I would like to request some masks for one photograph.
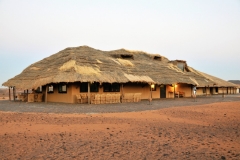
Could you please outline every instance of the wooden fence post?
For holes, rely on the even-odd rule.
[[[90,104],[90,82],[88,82],[88,104]]]

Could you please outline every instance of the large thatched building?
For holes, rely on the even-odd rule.
[[[237,85],[237,93],[240,93],[240,80],[229,80],[229,82],[230,82]]]
[[[20,74],[2,84],[5,86],[26,90],[35,90],[35,94],[39,94],[38,98],[32,94],[32,100],[27,101],[41,101],[74,103],[78,102],[83,103],[112,103],[138,101],[142,99],[160,98],[187,97],[192,97],[192,86],[198,86],[198,95],[206,94],[231,93],[235,93],[236,85],[204,73],[198,71],[188,66],[186,62],[181,60],[169,61],[167,58],[157,54],[150,54],[139,51],[130,51],[123,49],[111,51],[103,51],[94,49],[87,46],[81,46],[79,47],[67,48],[61,51],[33,64],[28,67]]]

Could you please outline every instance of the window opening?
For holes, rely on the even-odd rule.
[[[202,88],[204,94],[205,92],[206,94],[206,88]]]
[[[51,86],[48,86],[48,93],[54,93],[54,89],[53,85],[49,85]]]
[[[163,59],[159,56],[154,56],[154,60],[162,61],[160,60]]]
[[[95,83],[90,84],[90,92],[98,92],[99,90],[99,83],[97,82],[93,82]],[[88,82],[82,82],[80,85],[80,92],[88,92]]]
[[[184,71],[185,67],[185,64],[183,63],[177,63],[177,67],[183,71]]]
[[[42,86],[40,86],[40,88],[39,86],[35,92],[38,93],[42,93]]]
[[[118,83],[111,83],[113,84],[107,83],[103,83],[103,91],[106,92],[120,92],[120,84]]]
[[[121,58],[126,59],[133,59],[133,55],[121,55]]]
[[[59,84],[58,87],[58,92],[61,93],[67,93],[67,85],[65,84]]]

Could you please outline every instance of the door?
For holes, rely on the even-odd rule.
[[[160,85],[160,98],[166,98],[166,85]]]
[[[210,94],[213,95],[213,87],[210,87]]]

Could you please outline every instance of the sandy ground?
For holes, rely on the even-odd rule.
[[[127,159],[209,159],[240,159],[240,101],[236,102],[224,102],[194,106],[166,108],[153,111],[132,112],[122,113],[75,114],[36,113],[0,112],[0,159]]]

